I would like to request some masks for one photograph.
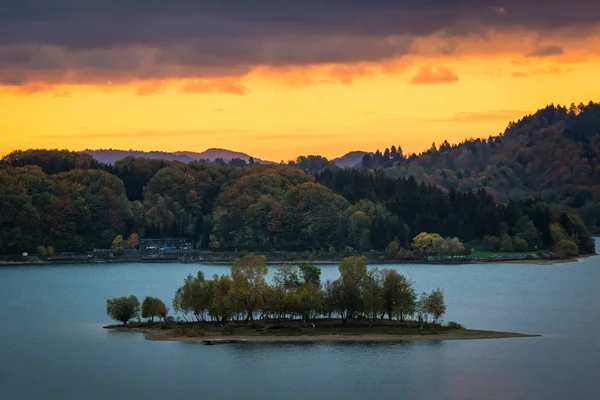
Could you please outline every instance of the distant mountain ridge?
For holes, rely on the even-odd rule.
[[[142,157],[152,159],[160,159],[168,161],[179,161],[187,163],[193,161],[203,160],[214,161],[218,159],[223,159],[226,163],[232,159],[241,159],[248,163],[251,157],[256,163],[269,164],[272,162],[253,157],[243,152],[237,152],[225,149],[217,148],[210,148],[202,152],[180,151],[173,152],[153,151],[125,150],[109,149],[86,149],[81,152],[87,154],[99,161],[108,164],[115,164],[115,162],[129,156],[138,157]]]
[[[359,166],[365,154],[373,154],[372,152],[360,151],[352,151],[340,157],[336,158],[332,160],[335,164],[337,166],[341,168],[351,168]]]

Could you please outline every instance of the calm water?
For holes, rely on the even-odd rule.
[[[393,266],[415,281],[419,291],[440,287],[445,290],[448,308],[447,320],[457,320],[467,327],[543,334],[541,338],[435,342],[411,342],[392,344],[346,343],[286,344],[246,344],[227,346],[145,341],[142,335],[118,333],[101,329],[109,321],[105,314],[105,299],[133,293],[141,298],[147,295],[158,296],[170,303],[176,289],[188,273],[203,269],[207,276],[228,271],[226,267],[210,266],[144,264],[59,266],[0,268],[0,298],[2,327],[0,331],[0,399],[155,399],[194,398],[231,399],[240,396],[249,399],[597,399],[600,385],[600,256],[574,263],[549,265]],[[323,267],[323,278],[336,278],[336,267]]]

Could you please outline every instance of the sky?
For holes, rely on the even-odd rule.
[[[333,158],[353,150],[373,151],[394,145],[403,147],[405,153],[418,152],[447,140],[451,143],[502,133],[507,124],[548,105],[600,101],[600,2],[591,0],[420,0],[218,0],[0,0],[0,156],[17,149],[38,148],[96,149],[101,148],[199,152],[212,147],[224,148],[275,161],[292,159],[299,155],[318,154]]]

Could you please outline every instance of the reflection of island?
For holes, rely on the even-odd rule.
[[[320,282],[321,269],[311,264],[283,265],[276,270],[271,285],[264,278],[269,273],[265,256],[250,254],[232,262],[230,276],[220,275],[207,280],[201,270],[196,276],[188,275],[176,292],[172,303],[173,310],[182,321],[175,321],[164,302],[157,298],[147,296],[141,304],[135,295],[107,300],[107,315],[124,324],[107,326],[111,329],[144,332],[150,340],[190,340],[223,338],[234,339],[280,341],[366,340],[466,339],[531,336],[511,333],[468,330],[453,320],[442,326],[441,320],[446,311],[444,294],[441,288],[417,295],[413,282],[394,269],[367,268],[365,257],[347,257],[338,266],[340,277],[333,281]],[[142,317],[149,321],[127,324],[132,320]],[[154,324],[155,317],[163,321]]]
[[[456,340],[531,337],[540,336],[524,334],[455,328],[434,324],[423,324],[422,330],[418,322],[401,323],[378,320],[373,323],[367,320],[355,320],[345,324],[339,319],[319,319],[307,324],[297,320],[276,326],[272,322],[256,321],[255,326],[241,322],[223,324],[207,322],[198,323],[194,322],[184,323],[169,322],[165,324],[161,323],[135,323],[124,325],[110,325],[105,328],[119,331],[144,333],[148,340],[194,342],[210,344],[237,342],[319,342],[327,341],[338,342],[350,341],[379,342],[387,342],[422,340]]]

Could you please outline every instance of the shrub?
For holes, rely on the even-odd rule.
[[[462,325],[454,321],[450,321],[447,323],[447,327],[453,329],[464,329],[466,328]]]
[[[229,322],[223,327],[222,331],[222,335],[230,335],[235,333],[236,329],[236,324],[233,322]]]

